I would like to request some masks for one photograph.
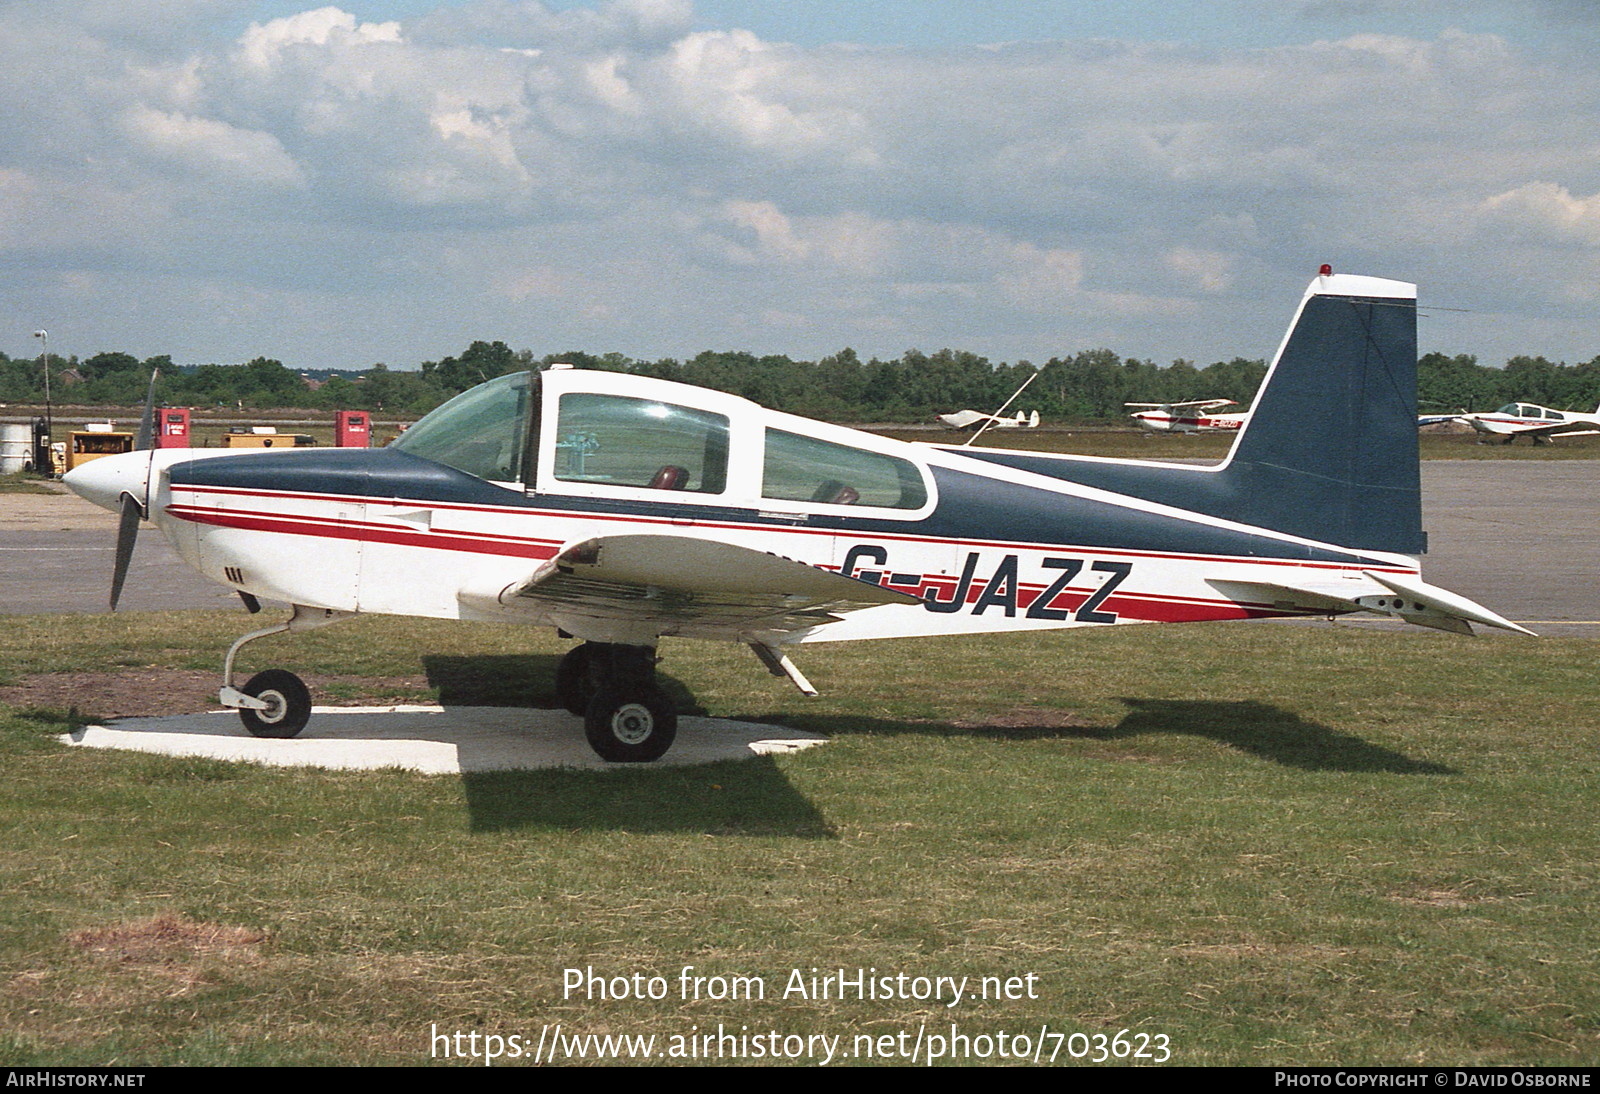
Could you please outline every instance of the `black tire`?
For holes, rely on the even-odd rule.
[[[664,695],[655,688],[631,688],[608,684],[600,687],[591,698],[585,716],[586,737],[594,751],[605,760],[618,763],[654,761],[666,753],[674,741],[676,733],[676,711]]]
[[[240,708],[239,713],[245,728],[256,737],[284,739],[296,737],[308,722],[311,712],[311,699],[309,690],[300,678],[288,670],[270,669],[255,675],[240,689],[244,694],[267,702],[269,706],[264,710]]]
[[[595,689],[591,680],[592,649],[588,643],[583,643],[568,651],[559,663],[555,676],[555,688],[560,705],[573,715],[584,717]]]

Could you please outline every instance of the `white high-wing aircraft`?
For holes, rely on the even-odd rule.
[[[938,420],[954,429],[967,429],[986,424],[985,428],[1003,429],[1008,428],[1038,428],[1041,417],[1036,409],[1027,415],[1020,411],[1013,417],[988,414],[968,409],[948,414],[937,415]]]
[[[1238,431],[1249,417],[1249,412],[1223,414],[1208,414],[1204,412],[1223,406],[1235,405],[1235,401],[1226,398],[1170,403],[1126,402],[1125,407],[1144,408],[1130,415],[1145,429],[1156,432],[1177,432],[1182,433]]]
[[[233,664],[242,646],[268,634],[309,629],[365,612],[550,626],[581,641],[559,664],[556,689],[599,755],[614,761],[653,761],[672,744],[677,714],[654,683],[657,645],[666,636],[745,642],[771,671],[816,694],[787,654],[803,643],[1108,625],[1370,612],[1466,634],[1472,622],[1529,633],[1486,608],[1423,581],[1415,396],[1415,286],[1376,278],[1326,274],[1312,281],[1265,381],[1253,416],[1222,465],[1207,467],[905,443],[765,409],[734,395],[635,376],[557,367],[503,376],[464,393],[427,416],[386,449],[148,450],[97,459],[66,476],[73,491],[124,516],[112,593],[121,588],[140,515],[146,515],[202,575],[235,589],[253,610],[261,597],[293,605],[287,622],[243,635],[226,654],[220,697],[256,735],[292,737],[307,723],[312,699],[294,673],[272,668],[236,687]]]
[[[1600,407],[1592,414],[1556,410],[1530,403],[1510,403],[1491,413],[1459,414],[1453,418],[1467,423],[1480,434],[1501,437],[1504,444],[1510,444],[1519,437],[1529,437],[1535,443],[1548,443],[1552,437],[1562,435],[1591,435],[1600,432]]]

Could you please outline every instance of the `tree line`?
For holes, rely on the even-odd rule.
[[[1200,367],[1182,359],[1166,366],[1097,349],[1043,362],[997,363],[969,352],[944,349],[931,354],[912,349],[892,360],[862,359],[850,348],[812,362],[746,352],[704,352],[690,359],[637,360],[615,353],[596,355],[578,351],[537,356],[499,342],[474,342],[459,355],[423,363],[418,371],[391,369],[381,364],[361,372],[334,372],[317,387],[275,359],[257,358],[243,364],[176,366],[165,356],[143,359],[112,351],[84,359],[51,355],[51,398],[57,404],[124,406],[142,404],[151,368],[163,370],[157,399],[165,405],[249,409],[360,409],[403,416],[419,415],[474,385],[503,374],[563,361],[578,366],[666,379],[726,391],[782,411],[837,421],[909,422],[960,409],[992,411],[1006,401],[1029,376],[1039,375],[1013,409],[1039,410],[1046,419],[1065,422],[1112,421],[1125,415],[1124,403],[1226,398],[1248,407],[1267,369],[1263,360],[1237,358]],[[1572,366],[1538,357],[1515,357],[1501,369],[1479,364],[1474,356],[1431,353],[1419,359],[1419,402],[1423,409],[1483,411],[1520,399],[1562,409],[1593,410],[1600,401],[1600,358]],[[44,359],[0,356],[0,402],[38,404],[44,402]]]

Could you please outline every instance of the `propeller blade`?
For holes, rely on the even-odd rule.
[[[143,498],[136,498],[131,494],[123,493],[115,553],[115,559],[109,605],[112,612],[116,610],[129,568],[140,524],[148,509],[153,468],[154,399],[159,370],[153,368],[135,447],[136,451],[150,450],[150,461],[147,465]]]
[[[115,553],[115,560],[109,606],[111,611],[116,610],[131,560],[140,522],[143,515],[139,502],[129,494],[123,494],[122,503]]]
[[[153,448],[154,405],[156,383],[159,376],[159,369],[152,369],[148,390],[140,425],[136,440],[135,451],[142,451]]]

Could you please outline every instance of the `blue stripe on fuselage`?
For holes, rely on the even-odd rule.
[[[286,450],[197,459],[171,465],[172,484],[247,490],[263,490],[402,499],[408,501],[513,506],[528,504],[520,491],[506,489],[464,472],[391,448],[373,449]]]
[[[923,536],[950,541],[1002,541],[1011,543],[1343,563],[1364,561],[1360,554],[1291,543],[1265,535],[1213,527],[1107,501],[1099,501],[941,467],[933,467],[939,505],[922,521],[886,520],[879,517],[813,513],[798,526],[861,535]],[[753,508],[678,501],[600,499],[548,494],[529,495],[395,449],[334,449],[318,452],[294,451],[253,453],[180,462],[170,468],[173,484],[393,499],[398,502],[492,506],[766,526],[775,531],[798,525],[793,518],[765,516]]]
[[[1344,563],[1367,561],[1357,553],[1287,542],[1273,536],[1223,528],[1154,513],[1114,502],[1094,500],[937,466],[933,468],[939,499],[936,511],[925,520],[911,525],[846,517],[830,518],[825,525],[860,533],[909,531],[942,539],[1003,541],[1047,546],[1068,545],[1106,549]]]

